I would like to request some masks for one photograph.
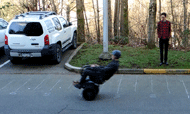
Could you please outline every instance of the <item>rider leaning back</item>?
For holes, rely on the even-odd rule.
[[[87,67],[83,72],[81,76],[80,82],[73,82],[73,84],[76,88],[80,89],[82,88],[82,84],[85,83],[87,75],[88,77],[89,75],[90,80],[96,82],[94,83],[99,83],[99,84],[104,82],[106,80],[110,79],[118,69],[119,65],[119,59],[121,55],[121,52],[118,50],[114,50],[112,53],[112,60],[108,65],[104,67],[105,66],[100,66],[96,64],[92,64],[91,67]]]

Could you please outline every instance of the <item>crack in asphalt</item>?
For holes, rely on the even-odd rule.
[[[57,113],[59,114],[65,110],[68,106],[67,104],[66,107],[62,109],[60,109],[62,110]]]

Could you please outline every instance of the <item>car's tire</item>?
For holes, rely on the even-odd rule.
[[[71,48],[74,49],[78,48],[77,47],[77,34],[75,32],[73,35],[72,44]]]
[[[59,64],[61,62],[62,58],[62,50],[60,44],[56,44],[55,48],[56,46],[55,53],[53,56],[53,60],[55,64]]]
[[[21,62],[22,58],[18,57],[12,57],[10,60],[12,64],[17,64]]]

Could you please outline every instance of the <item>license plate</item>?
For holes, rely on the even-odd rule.
[[[30,53],[22,53],[22,57],[30,57],[31,56]]]

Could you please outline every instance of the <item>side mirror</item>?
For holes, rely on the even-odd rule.
[[[73,25],[71,24],[73,23],[69,22],[69,26]]]

